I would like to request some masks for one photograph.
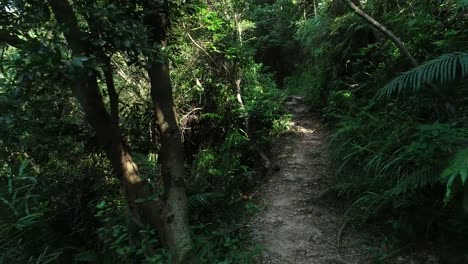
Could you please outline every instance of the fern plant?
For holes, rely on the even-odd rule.
[[[200,193],[194,194],[189,197],[189,206],[191,210],[208,207],[214,203],[215,202],[224,200],[223,199],[224,195],[223,193],[211,192],[206,192],[204,193]]]
[[[452,161],[448,167],[443,171],[441,176],[442,180],[446,181],[447,185],[445,201],[447,204],[451,200],[454,190],[454,184],[457,179],[461,180],[461,185],[467,186],[466,182],[468,178],[468,148],[466,148],[461,150],[457,153]],[[465,197],[467,194],[465,191]],[[468,205],[464,205],[465,207]]]
[[[405,171],[402,175],[391,188],[385,191],[385,195],[390,196],[396,196],[408,193],[428,186],[432,186],[436,184],[439,180],[440,170],[438,165],[431,166],[427,166],[417,170],[413,171]]]
[[[396,93],[399,94],[405,89],[412,89],[413,93],[419,91],[425,84],[438,83],[444,84],[458,80],[468,76],[468,52],[460,52],[458,53],[446,54],[434,59],[403,73],[394,79],[380,90],[378,94],[379,97],[389,97]]]

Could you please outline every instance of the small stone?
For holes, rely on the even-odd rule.
[[[311,242],[318,243],[321,239],[323,235],[322,234],[319,230],[316,230],[310,234],[309,237],[309,241]]]

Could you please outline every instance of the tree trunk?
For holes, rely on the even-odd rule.
[[[350,0],[343,0],[349,7],[353,9],[353,11],[363,18],[369,23],[382,33],[388,38],[397,46],[400,51],[407,59],[411,63],[412,67],[416,67],[421,64],[413,57],[409,51],[405,46],[402,41],[389,30],[374,19],[368,15]],[[454,107],[452,103],[448,100],[444,100],[447,112],[450,115],[455,115]],[[438,91],[437,86],[431,83],[426,83],[432,90],[436,92]]]
[[[316,19],[317,17],[317,8],[318,10],[316,0],[313,1],[314,16]]]
[[[415,67],[419,65],[418,61],[413,57],[409,51],[405,46],[402,41],[389,30],[377,21],[371,17],[362,10],[350,0],[343,0],[353,11],[364,19],[370,24],[376,28],[392,41],[398,48],[403,55],[409,60],[413,67]]]
[[[184,157],[182,140],[176,116],[170,77],[169,63],[163,54],[153,54],[153,58],[149,58],[148,71],[151,87],[151,94],[161,139],[161,148],[159,154],[159,162],[161,166],[161,172],[163,179],[165,191],[162,208],[162,227],[164,234],[164,244],[170,251],[173,263],[191,263],[192,259],[191,255],[193,247],[189,223],[188,202],[186,191],[184,175]],[[152,40],[160,43],[162,47],[167,47],[166,32],[166,20],[165,15],[161,7],[150,5],[144,7],[151,12],[145,19],[147,25],[153,33]]]
[[[264,166],[267,170],[271,168],[271,162],[265,152],[257,145],[252,132],[250,128],[250,117],[247,113],[244,122],[244,124],[246,131],[247,136],[252,145],[254,149],[264,161]],[[241,85],[241,81],[242,80],[238,79],[235,81],[236,93],[236,97],[241,109],[245,112],[246,111],[244,103],[242,97]]]
[[[250,128],[250,116],[245,107],[243,100],[241,85],[241,79],[240,75],[239,68],[235,62],[234,64],[232,73],[234,81],[236,96],[238,102],[240,107],[244,112],[246,116],[244,120],[245,131],[250,142],[253,148],[258,154],[264,162],[264,168],[268,170],[271,166],[271,163],[268,157],[262,149],[257,144],[254,137],[253,132]],[[237,40],[241,48],[243,44],[241,21],[241,19],[237,12],[234,12],[234,21],[236,26]],[[231,72],[227,72],[228,76]],[[280,83],[281,81],[279,78],[278,82]]]
[[[172,251],[174,263],[186,263],[189,254],[191,250],[192,246],[188,217],[188,200],[186,194],[184,175],[184,162],[183,145],[181,141],[181,136],[176,117],[172,93],[172,88],[169,76],[169,66],[165,63],[152,62],[148,67],[148,74],[150,78],[151,86],[151,93],[161,138],[161,147],[159,155],[159,162],[161,166],[161,172],[163,179],[165,192],[162,213],[162,228],[164,232],[164,243]]]
[[[153,228],[160,228],[160,223],[159,216],[160,208],[157,202],[153,200],[138,203],[134,202],[138,199],[148,199],[151,194],[151,189],[148,183],[140,177],[138,167],[133,160],[128,148],[125,144],[122,139],[118,121],[118,98],[112,83],[110,82],[111,74],[106,73],[106,80],[109,86],[111,103],[112,119],[106,109],[100,93],[96,75],[95,73],[90,74],[88,69],[83,69],[82,75],[75,78],[72,87],[73,94],[76,96],[85,113],[85,118],[94,130],[98,139],[111,163],[118,177],[124,186],[130,216],[139,226],[149,226]],[[57,21],[63,28],[64,35],[72,52],[73,56],[89,56],[89,46],[78,26],[77,20],[72,8],[68,2],[63,0],[48,0]]]

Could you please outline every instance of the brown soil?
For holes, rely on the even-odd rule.
[[[291,97],[288,103],[288,108],[292,114],[291,131],[275,144],[272,153],[277,153],[273,160],[274,168],[268,177],[268,181],[260,189],[256,195],[264,209],[253,219],[252,230],[256,242],[264,247],[264,252],[257,262],[282,264],[287,263],[301,264],[326,263],[372,263],[372,256],[377,247],[375,243],[376,239],[366,232],[354,230],[351,226],[346,228],[340,246],[337,241],[339,231],[343,225],[343,210],[328,205],[316,198],[329,186],[331,176],[327,171],[326,132],[318,114],[310,113],[300,97]],[[402,257],[396,257],[395,263],[419,263]]]

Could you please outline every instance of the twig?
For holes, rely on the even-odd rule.
[[[181,122],[187,118],[189,117],[187,116],[189,116],[195,112],[204,109],[202,108],[195,108],[193,109],[186,114],[180,119],[181,121]]]
[[[337,244],[339,248],[341,245],[341,239],[343,231],[345,228],[348,222],[348,217],[347,219],[348,214],[351,210],[352,209],[352,205],[354,205],[354,202],[345,212],[343,216],[344,220],[344,221],[338,233],[337,240]]]
[[[337,242],[338,246],[341,246],[341,240],[343,231],[345,228],[348,222],[348,221],[349,220],[345,219],[341,226],[340,230],[339,230],[337,238]]]

